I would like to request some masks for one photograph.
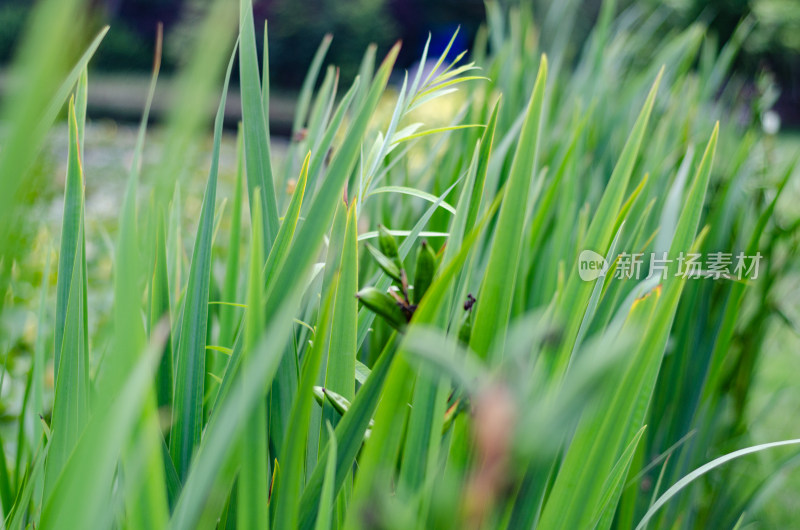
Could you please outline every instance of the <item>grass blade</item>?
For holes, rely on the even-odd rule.
[[[163,218],[159,213],[155,238],[156,247],[153,271],[149,291],[150,295],[149,308],[149,333],[152,340],[152,333],[157,329],[159,321],[163,318],[168,322],[171,331],[170,314],[169,283],[168,278],[166,250],[166,236]],[[156,374],[156,389],[157,403],[159,407],[168,407],[172,405],[173,393],[173,359],[174,355],[171,332],[165,343],[165,350],[161,358],[158,370]]]
[[[714,469],[732,460],[751,454],[777,447],[800,444],[800,439],[787,440],[762,444],[738,450],[720,457],[696,469],[684,477],[671,487],[651,506],[637,526],[635,530],[641,530],[645,528],[650,520],[657,511],[684,488],[696,479]]]
[[[333,503],[334,485],[336,469],[337,450],[336,437],[332,427],[328,424],[326,424],[329,442],[327,450],[327,459],[324,478],[321,491],[319,506],[315,530],[329,530],[331,526],[331,514]]]
[[[584,240],[583,248],[592,250],[602,255],[606,254],[614,233],[613,219],[615,219],[622,203],[644,136],[663,72],[663,67],[649,93],[606,187]],[[564,335],[555,362],[555,372],[562,375],[568,365],[573,343],[583,319],[583,312],[574,309],[584,308],[591,295],[592,284],[581,281],[578,275],[578,267],[573,267],[568,282],[555,313],[556,322],[562,323],[565,327]]]
[[[102,399],[97,400],[97,406],[80,440],[61,473],[42,511],[40,528],[98,528],[110,526],[112,512],[108,508],[108,498],[119,455],[125,443],[131,439],[132,430],[141,413],[146,395],[151,386],[153,374],[158,362],[158,358],[164,343],[157,341],[150,344],[121,385],[112,388],[114,394],[108,394],[108,385],[100,389]],[[92,473],[86,473],[86,469],[91,469]]]
[[[269,455],[267,445],[267,420],[266,401],[262,397],[250,415],[241,437],[240,467],[237,502],[237,523],[242,528],[269,528],[269,521],[267,505],[268,497]],[[254,197],[248,284],[244,355],[252,355],[263,327],[263,285],[262,264],[264,259],[260,196],[256,193]]]
[[[547,59],[543,54],[536,82],[528,106],[518,146],[506,186],[483,284],[478,299],[473,332],[470,341],[470,346],[481,358],[502,359],[503,339],[510,316],[515,280],[522,247],[522,238],[529,192],[536,163],[544,101],[544,93],[547,76]]]
[[[239,273],[241,225],[243,194],[244,165],[243,156],[243,131],[240,124],[237,136],[237,167],[230,227],[228,253],[225,269],[225,275],[222,293],[222,301],[233,302],[238,301],[238,281]],[[221,345],[230,346],[234,342],[241,312],[237,308],[229,306],[220,307],[220,330],[219,341]]]
[[[643,425],[646,411],[652,395],[664,351],[682,290],[686,281],[686,277],[677,276],[667,278],[662,294],[645,298],[645,302],[637,307],[641,312],[638,320],[645,322],[644,332],[609,400],[606,412],[581,422],[567,452],[542,515],[541,528],[583,527],[591,523],[590,516],[598,509],[602,491],[601,485],[587,478],[587,473],[608,478],[618,454],[623,450],[625,444]],[[689,246],[697,227],[709,178],[717,137],[716,126],[686,198],[686,207],[679,218],[670,252],[672,260],[687,248],[695,252],[704,236],[704,232]],[[644,309],[649,306],[652,310],[651,316]]]
[[[302,486],[304,477],[303,467],[306,451],[305,443],[308,433],[312,406],[314,402],[313,389],[320,367],[325,341],[317,339],[306,357],[300,378],[297,396],[293,403],[289,424],[283,446],[279,479],[279,485],[275,494],[275,512],[273,524],[276,528],[296,528],[299,515]],[[330,332],[332,305],[330,294],[323,307],[317,332],[321,336],[325,336]]]
[[[254,204],[254,191],[260,189],[262,205],[264,209],[263,221],[264,248],[270,249],[275,238],[279,227],[276,197],[271,164],[270,143],[266,122],[268,118],[264,112],[262,88],[260,84],[253,17],[251,0],[240,0],[240,38],[239,55],[245,159],[250,205]]]
[[[213,228],[220,146],[226,93],[235,55],[231,55],[221,99],[215,122],[211,166],[200,216],[200,223],[195,242],[182,314],[181,326],[176,355],[175,389],[173,403],[173,421],[170,433],[170,452],[181,480],[186,478],[193,453],[200,440],[203,419],[202,408],[204,389],[207,324]]]
[[[75,110],[74,100],[70,100],[69,111],[70,143],[65,195],[64,215],[57,290],[56,325],[56,353],[54,371],[56,382],[54,406],[51,424],[52,440],[48,455],[45,473],[45,500],[49,497],[88,420],[90,384],[89,377],[89,356],[86,318],[87,314],[84,227],[84,183],[78,141],[78,127]]]

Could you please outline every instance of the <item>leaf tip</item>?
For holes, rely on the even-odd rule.
[[[665,64],[662,64],[656,77],[653,87],[657,90],[657,88],[660,84],[665,72],[666,66]]]

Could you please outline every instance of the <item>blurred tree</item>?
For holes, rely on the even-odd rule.
[[[307,66],[325,33],[332,33],[334,37],[326,62],[341,66],[341,75],[346,79],[352,78],[356,72],[362,55],[370,42],[386,48],[398,38],[398,28],[392,19],[383,0],[307,0],[301,3],[294,0],[255,1],[254,9],[257,26],[262,27],[264,18],[269,18],[270,62],[273,83],[280,85],[296,86],[301,83]]]
[[[12,58],[14,42],[22,31],[29,7],[23,4],[5,1],[0,4],[0,25],[3,29],[0,32],[0,61],[6,63]]]
[[[656,9],[666,5],[672,12],[672,24],[683,27],[698,19],[708,25],[710,32],[717,37],[723,45],[732,35],[739,22],[750,16],[755,23],[752,31],[744,43],[738,63],[738,71],[754,77],[760,71],[766,69],[772,72],[782,91],[781,97],[777,104],[779,111],[785,119],[798,125],[800,120],[800,0],[670,0],[660,1],[648,0],[648,4]]]
[[[147,71],[151,67],[157,26],[160,21],[168,31],[180,19],[185,0],[93,0],[94,12],[99,24],[109,23],[111,27],[93,62],[94,67],[106,70],[138,70]],[[166,68],[171,67],[170,58],[168,54]]]

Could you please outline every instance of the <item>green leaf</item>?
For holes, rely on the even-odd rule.
[[[132,370],[145,345],[145,329],[141,316],[141,294],[138,288],[144,282],[145,268],[139,256],[139,234],[136,203],[146,131],[161,62],[162,29],[160,25],[157,34],[156,51],[150,85],[139,129],[120,219],[115,264],[114,346],[115,362],[106,364],[105,381],[123,380]],[[158,405],[168,406],[171,396],[171,376],[172,352],[171,343],[168,338],[161,354],[162,360],[158,368],[156,393],[147,392],[139,421],[132,434],[131,444],[123,450],[121,466],[125,483],[125,502],[132,526],[142,528],[158,528],[167,525],[169,511],[162,449],[163,441],[158,420]],[[158,324],[157,319],[170,313],[163,224],[158,224],[155,262],[150,305],[150,337],[155,340],[153,330]]]
[[[614,221],[620,209],[644,136],[663,72],[662,68],[653,84],[642,109],[626,142],[602,196],[583,242],[583,249],[588,249],[606,255],[614,232]],[[555,322],[564,325],[564,332],[560,347],[555,360],[555,372],[562,375],[568,365],[574,341],[583,320],[583,311],[591,295],[592,284],[581,280],[578,275],[578,267],[574,266],[555,313]]]
[[[332,328],[336,332],[331,335],[327,357],[325,387],[352,401],[355,394],[356,342],[358,301],[355,294],[358,289],[358,265],[356,209],[353,203],[348,210],[346,227],[338,278],[335,287],[335,299],[333,307]],[[331,422],[335,427],[336,421]]]
[[[328,293],[335,293],[334,280],[339,272],[342,256],[347,220],[347,205],[342,199],[337,205],[328,240],[322,277],[317,313],[319,314],[323,300],[327,299]],[[325,444],[320,441],[324,441],[325,433],[323,429],[323,412],[322,408],[313,407],[311,415],[310,436],[307,444],[306,475],[309,478],[318,461],[320,450]],[[327,369],[327,346],[326,354],[323,358],[321,370],[317,377],[317,385],[324,386]],[[319,336],[315,333],[314,340],[330,341],[330,336]]]
[[[313,152],[309,169],[309,184],[312,189],[316,187],[316,181],[322,167],[328,155],[335,136],[339,129],[351,104],[352,104],[359,88],[365,85],[369,82],[363,78],[356,78],[351,87],[342,98],[333,117],[330,122],[316,149]],[[305,214],[308,208],[304,208]]]
[[[430,237],[445,235],[440,233],[423,232],[422,229],[428,223],[438,207],[455,187],[459,183],[460,179],[452,183],[439,197],[436,202],[429,207],[410,231],[398,233],[398,231],[388,230],[391,235],[404,235],[407,237],[399,247],[398,252],[398,257],[400,261],[404,260],[416,242],[417,238],[421,236]],[[363,308],[359,313],[358,336],[358,341],[359,347],[363,342],[375,317],[375,314]],[[391,284],[392,279],[388,277],[382,277],[375,283],[375,288],[379,290],[387,290]],[[378,232],[360,234],[359,238],[363,239],[369,236],[378,237]]]
[[[599,506],[603,492],[601,483],[590,480],[587,475],[608,477],[626,442],[643,426],[648,403],[651,399],[674,316],[686,278],[670,276],[665,282],[662,295],[660,289],[636,308],[630,319],[633,323],[641,323],[644,330],[638,345],[631,354],[623,372],[609,388],[613,390],[605,408],[605,412],[581,421],[566,454],[540,521],[540,528],[584,527],[592,523],[591,515],[604,507]],[[670,258],[675,259],[679,252],[690,252],[696,250],[704,235],[700,235],[690,247],[698,223],[709,178],[718,129],[715,127],[690,189],[671,244]]]
[[[477,124],[466,124],[460,125],[435,128],[408,135],[393,139],[392,145],[407,141],[409,141],[426,136],[449,131],[472,128],[483,128],[485,125]]]
[[[243,131],[240,124],[237,136],[237,166],[229,235],[228,254],[225,266],[225,274],[222,292],[222,299],[227,302],[234,302],[239,299],[238,282],[239,274],[241,225],[243,194],[244,165],[243,156]],[[228,306],[220,308],[220,332],[219,339],[221,344],[229,346],[234,342],[241,314],[235,307]]]
[[[275,312],[276,318],[267,321],[267,326],[250,355],[241,359],[241,365],[231,376],[229,389],[226,393],[221,392],[210,418],[171,518],[171,527],[177,529],[196,529],[213,495],[228,492],[233,483],[235,469],[229,464],[246,421],[264,396],[264,389],[268,387],[277,371],[281,356],[288,341],[292,314],[298,304],[302,289],[298,284],[287,302]],[[269,302],[266,298],[265,307],[269,307]],[[220,502],[226,501],[224,495]]]
[[[263,113],[265,120],[267,135],[269,138],[270,126],[270,107],[269,103],[270,95],[270,83],[269,60],[268,20],[265,18],[264,23],[263,48],[262,59],[262,99]]]
[[[62,231],[58,265],[58,273],[56,291],[55,335],[54,377],[57,381],[60,363],[61,351],[63,347],[68,302],[72,286],[73,272],[73,265],[82,263],[82,258],[75,257],[83,251],[83,241],[81,231],[83,226],[84,190],[85,185],[78,141],[78,128],[74,102],[74,98],[69,101],[69,145],[68,166],[65,187],[64,212],[62,218]]]
[[[207,140],[208,127],[213,115],[209,112],[209,101],[216,101],[235,39],[237,24],[237,2],[226,0],[213,0],[206,4],[205,15],[190,33],[186,48],[189,53],[175,79],[175,93],[180,96],[172,99],[167,107],[163,127],[161,157],[153,168],[151,178],[156,209],[166,208],[178,184],[185,173],[186,163],[194,155],[196,146]],[[180,304],[173,299],[172,309],[179,312]],[[172,280],[176,290],[185,285],[185,281],[178,283]]]
[[[350,132],[331,163],[328,174],[313,202],[314,216],[306,219],[288,251],[283,264],[270,284],[265,300],[267,327],[254,354],[244,363],[229,365],[230,383],[226,392],[220,392],[220,401],[215,407],[194,461],[193,468],[186,481],[171,521],[174,528],[195,528],[205,505],[218,480],[226,479],[225,475],[232,475],[225,465],[232,439],[236,436],[246,414],[255,406],[266,385],[271,383],[288,340],[287,334],[305,285],[296,281],[297,277],[307,275],[310,271],[324,235],[330,224],[341,190],[354,165],[369,120],[386,85],[398,48],[394,47],[377,73],[371,89],[350,128]],[[242,371],[252,375],[247,384],[241,384]],[[305,501],[300,516],[306,517]],[[320,472],[319,485],[324,474]]]
[[[360,152],[361,143],[371,116],[375,109],[386,84],[399,49],[397,44],[389,53],[378,71],[368,94],[351,125],[342,145],[336,152],[328,169],[327,176],[313,198],[309,211],[314,213],[302,225],[296,236],[294,243],[288,251],[283,265],[271,285],[272,289],[269,294],[274,294],[277,300],[283,300],[290,289],[294,279],[299,274],[309,271],[323,237],[329,228],[341,193]]]
[[[270,284],[270,280],[285,259],[287,250],[291,243],[302,205],[307,177],[307,163],[304,167],[294,194],[264,268],[264,276],[265,286]],[[277,392],[272,392],[270,396],[270,427],[270,432],[274,439],[281,440],[283,431],[275,427],[283,424],[284,418],[288,419],[288,415],[291,407],[290,401],[276,404],[276,399],[281,395]],[[242,347],[241,341],[237,340],[234,345],[233,351],[228,361],[216,400],[215,406],[220,403],[222,396],[229,391],[233,375],[241,361]],[[280,368],[285,371],[294,368],[287,357],[281,364],[287,365]]]
[[[290,244],[294,235],[300,214],[307,185],[308,173],[309,156],[307,156],[304,162],[290,203],[282,222],[273,246],[269,252],[269,256],[265,266],[265,282],[269,281],[281,264],[287,253]]]
[[[306,453],[305,442],[307,438],[313,400],[313,388],[320,368],[325,342],[317,339],[307,355],[302,370],[296,399],[294,400],[280,461],[279,487],[275,493],[275,512],[273,524],[276,528],[297,528],[300,506],[300,500],[304,475],[303,468]],[[330,296],[323,306],[317,333],[325,337],[330,332],[332,305]]]
[[[354,200],[348,210],[338,276],[335,283],[335,293],[330,336],[327,353],[325,383],[326,389],[340,395],[351,402],[355,395],[355,377],[357,346],[358,302],[355,293],[358,289],[358,262],[357,205]],[[338,424],[339,415],[328,402],[322,406],[322,421],[334,426]],[[328,430],[320,432],[319,446],[324,447],[328,441]],[[353,479],[347,478],[348,485]],[[344,502],[340,496],[340,502]]]
[[[164,224],[164,211],[158,210],[154,236],[155,244],[152,275],[150,281],[148,310],[149,314],[147,331],[151,340],[160,320],[164,318],[169,324],[171,315],[170,308],[170,300],[169,277],[167,259],[167,233]],[[141,161],[148,121],[161,65],[162,29],[159,25],[152,76],[138,135],[136,141],[126,195],[126,214],[123,218],[129,223],[136,223],[135,204],[139,178],[141,170]],[[156,376],[156,402],[158,407],[168,407],[172,405],[173,371],[173,349],[171,333],[167,338]],[[126,231],[125,240],[120,236],[120,244],[132,245],[130,238],[137,238],[136,230],[129,227]],[[136,297],[132,291],[126,294]],[[128,249],[128,254],[136,249]],[[120,271],[120,281],[124,279]],[[169,329],[173,327],[170,322]],[[133,215],[128,212],[134,211]],[[128,200],[131,204],[127,205]]]
[[[269,117],[265,115],[259,76],[252,8],[252,0],[240,0],[240,32],[239,63],[242,104],[242,115],[244,134],[244,149],[250,205],[254,205],[254,194],[256,189],[260,189],[261,199],[264,209],[264,247],[270,249],[278,231],[279,222],[271,162],[270,143],[266,122]]]
[[[669,258],[677,259],[679,253],[687,251],[695,237],[703,210],[717,143],[719,131],[719,123],[717,122],[714,128],[699,165],[696,174],[688,191],[669,249]]]
[[[324,60],[333,38],[332,34],[326,34],[323,38],[318,47],[305,77],[299,93],[297,106],[292,127],[292,134],[298,133],[306,121],[313,91]]]
[[[331,426],[328,422],[326,426],[329,436],[328,435],[329,442],[327,448],[327,459],[324,478],[321,490],[318,512],[315,530],[329,530],[331,526],[331,515],[333,500],[337,453],[336,436]]]
[[[363,442],[365,434],[379,401],[383,386],[396,353],[394,342],[396,334],[393,334],[386,344],[370,375],[360,389],[348,411],[339,422],[335,430],[335,442],[331,439],[323,449],[316,467],[303,492],[300,507],[299,529],[311,529],[317,516],[318,504],[317,499],[320,497],[327,466],[328,452],[334,443],[338,449],[336,457],[336,471],[334,485],[334,498],[349,473],[358,452]]]
[[[20,185],[27,180],[21,177],[26,175],[49,129],[108,31],[108,26],[102,28],[63,79],[57,77],[67,59],[63,54],[67,51],[62,44],[77,36],[78,25],[71,23],[80,3],[75,0],[53,0],[39,3],[31,18],[31,25],[24,42],[20,42],[17,48],[19,52],[14,64],[15,74],[22,76],[15,89],[4,98],[2,109],[2,121],[7,124],[8,136],[4,139],[3,148],[0,152],[0,255],[6,256],[19,250],[8,244],[13,236],[17,220],[12,216],[17,210],[15,201],[19,199]],[[5,291],[5,285],[0,283],[0,290]],[[0,282],[6,279],[0,274]]]
[[[377,482],[386,486],[389,477],[384,475],[389,467],[393,469],[395,460],[400,450],[402,434],[414,380],[414,373],[406,358],[405,347],[402,343],[399,348],[400,357],[388,376],[382,398],[375,414],[375,425],[359,461],[359,470],[353,492],[352,503],[348,512],[348,518],[352,519],[366,503]],[[494,213],[500,202],[499,195],[480,221],[465,239],[462,246],[452,260],[443,267],[415,312],[411,322],[411,326],[425,326],[435,322],[444,304],[447,292],[488,220]],[[370,377],[359,392],[359,396],[377,371],[377,364]],[[424,460],[427,466],[436,459],[434,451],[432,458]],[[438,436],[441,431],[430,427],[432,435]],[[350,410],[352,411],[358,400],[358,395]],[[347,420],[348,412],[341,422]],[[384,352],[379,362],[383,361]]]
[[[510,316],[515,281],[522,248],[522,237],[532,177],[536,165],[544,101],[544,94],[547,77],[547,58],[542,54],[539,71],[529,102],[517,149],[506,186],[483,283],[478,298],[476,313],[469,346],[481,357],[498,360],[502,358],[504,337]]]
[[[384,186],[372,190],[368,195],[369,196],[382,193],[397,193],[417,197],[432,203],[436,203],[438,198],[432,194],[412,188],[401,186]],[[455,215],[456,213],[456,209],[445,201],[441,201],[440,207]]]
[[[642,426],[628,445],[623,452],[605,482],[603,495],[598,503],[599,512],[595,514],[595,518],[598,522],[595,527],[604,528],[609,528],[612,522],[616,507],[623,489],[625,479],[628,475],[633,458],[646,426]]]
[[[46,309],[48,300],[49,282],[52,261],[51,256],[50,245],[46,244],[46,259],[43,274],[43,278],[37,315],[37,332],[32,361],[31,374],[31,384],[32,404],[30,409],[32,413],[31,438],[33,442],[31,450],[43,439],[42,421],[38,421],[44,409],[44,380],[46,353],[46,326],[51,322],[47,315]],[[18,482],[21,478],[21,471],[18,467],[17,472]],[[20,430],[26,427],[25,422],[21,422]]]
[[[30,504],[34,494],[34,490],[38,488],[43,478],[47,451],[44,438],[41,438],[33,455],[33,459],[25,476],[21,481],[22,486],[18,489],[16,502],[7,515],[5,520],[7,528],[16,530],[26,528],[24,520],[27,514],[27,508]]]
[[[696,479],[714,469],[732,460],[754,453],[777,447],[800,444],[800,439],[794,439],[762,444],[735,451],[720,457],[696,469],[684,477],[671,487],[650,507],[637,526],[635,530],[641,530],[645,528],[652,517],[659,509],[688,485]]]
[[[464,236],[471,231],[480,212],[488,168],[493,146],[495,133],[497,125],[498,112],[500,107],[500,101],[498,101],[493,108],[492,113],[480,141],[480,146],[478,156],[478,164],[475,177],[475,181],[473,185],[468,205],[468,212],[464,227]]]
[[[331,34],[326,34],[320,43],[310,65],[298,94],[292,126],[292,139],[285,160],[285,173],[287,178],[295,173],[297,161],[297,150],[305,145],[305,140],[298,140],[306,136],[304,129],[307,123],[313,92],[324,60],[333,38]],[[316,178],[316,174],[313,170],[311,180],[313,185]],[[327,148],[320,153],[323,157],[327,152]]]
[[[149,293],[150,297],[149,308],[149,332],[151,337],[159,322],[163,317],[169,324],[170,318],[169,282],[168,278],[166,248],[166,236],[163,217],[159,215],[155,237],[155,253],[154,268],[151,279]],[[157,403],[159,407],[171,406],[173,395],[173,346],[170,334],[165,344],[165,350],[162,356],[156,376]]]
[[[243,430],[241,438],[237,504],[237,525],[242,528],[269,528],[269,519],[267,506],[268,498],[269,457],[267,443],[267,419],[266,400],[262,397],[251,412]],[[263,328],[263,287],[262,264],[264,259],[260,196],[255,193],[252,211],[250,254],[248,273],[247,309],[245,321],[244,356],[252,355]]]
[[[11,509],[14,500],[11,489],[11,483],[9,467],[4,446],[0,446],[0,503],[3,509],[3,513],[8,513]],[[2,437],[0,435],[0,443],[3,443]]]
[[[327,69],[323,82],[318,92],[311,110],[305,141],[307,146],[313,151],[317,150],[322,139],[336,99],[339,79],[339,69],[331,65]]]
[[[200,215],[200,220],[192,257],[186,293],[184,298],[181,323],[175,362],[175,390],[172,409],[173,419],[170,435],[170,452],[179,476],[185,481],[193,453],[199,443],[203,420],[202,407],[204,393],[206,342],[211,266],[212,241],[220,146],[226,94],[236,50],[230,59],[223,89],[223,95],[216,115],[210,171]]]
[[[51,423],[52,439],[48,454],[45,476],[45,499],[50,498],[57,480],[75,447],[89,418],[89,397],[90,393],[88,337],[84,229],[84,184],[78,140],[78,128],[74,100],[69,101],[69,154],[67,169],[62,236],[58,273],[56,317],[55,397]]]
[[[152,342],[144,353],[140,355],[133,368],[118,385],[102,385],[95,408],[82,436],[68,460],[42,510],[40,528],[98,528],[111,526],[112,510],[108,509],[109,495],[119,456],[124,446],[132,441],[133,429],[142,412],[163,345],[163,331],[160,340]]]
[[[746,284],[737,282],[732,285],[731,292],[725,306],[721,327],[715,341],[707,374],[701,398],[701,403],[708,404],[717,394],[722,375],[723,364],[729,351],[730,342],[733,337],[741,306],[747,288]],[[794,172],[798,159],[794,159],[786,168],[772,200],[759,217],[754,227],[745,251],[746,256],[754,256],[758,251],[758,245],[765,228],[773,215],[777,204]]]

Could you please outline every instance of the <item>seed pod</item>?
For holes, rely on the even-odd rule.
[[[386,320],[388,324],[399,331],[403,331],[407,323],[407,320],[402,310],[396,301],[387,293],[379,290],[373,287],[366,287],[357,293],[356,296],[361,302],[365,306],[372,311]]]
[[[324,388],[320,386],[314,386],[312,392],[314,399],[321,407],[324,403],[325,399]]]
[[[366,247],[381,269],[394,281],[399,284],[401,283],[401,269],[396,264],[394,260],[392,260],[380,251],[367,243]]]
[[[322,391],[325,396],[329,402],[333,407],[340,415],[344,415],[350,407],[350,402],[345,398],[339,394],[323,387]]]
[[[398,247],[395,239],[383,225],[378,225],[378,240],[380,251],[397,265],[398,268],[402,268],[402,264],[400,261],[398,251]]]
[[[415,305],[419,303],[428,289],[433,279],[436,268],[436,258],[430,246],[424,240],[418,250],[414,283],[414,291],[413,296]]]
[[[343,416],[349,409],[351,405],[350,401],[341,395],[321,386],[313,386],[313,397],[320,406],[323,406],[326,400],[340,416]],[[371,429],[374,425],[374,420],[370,420],[368,426]]]

